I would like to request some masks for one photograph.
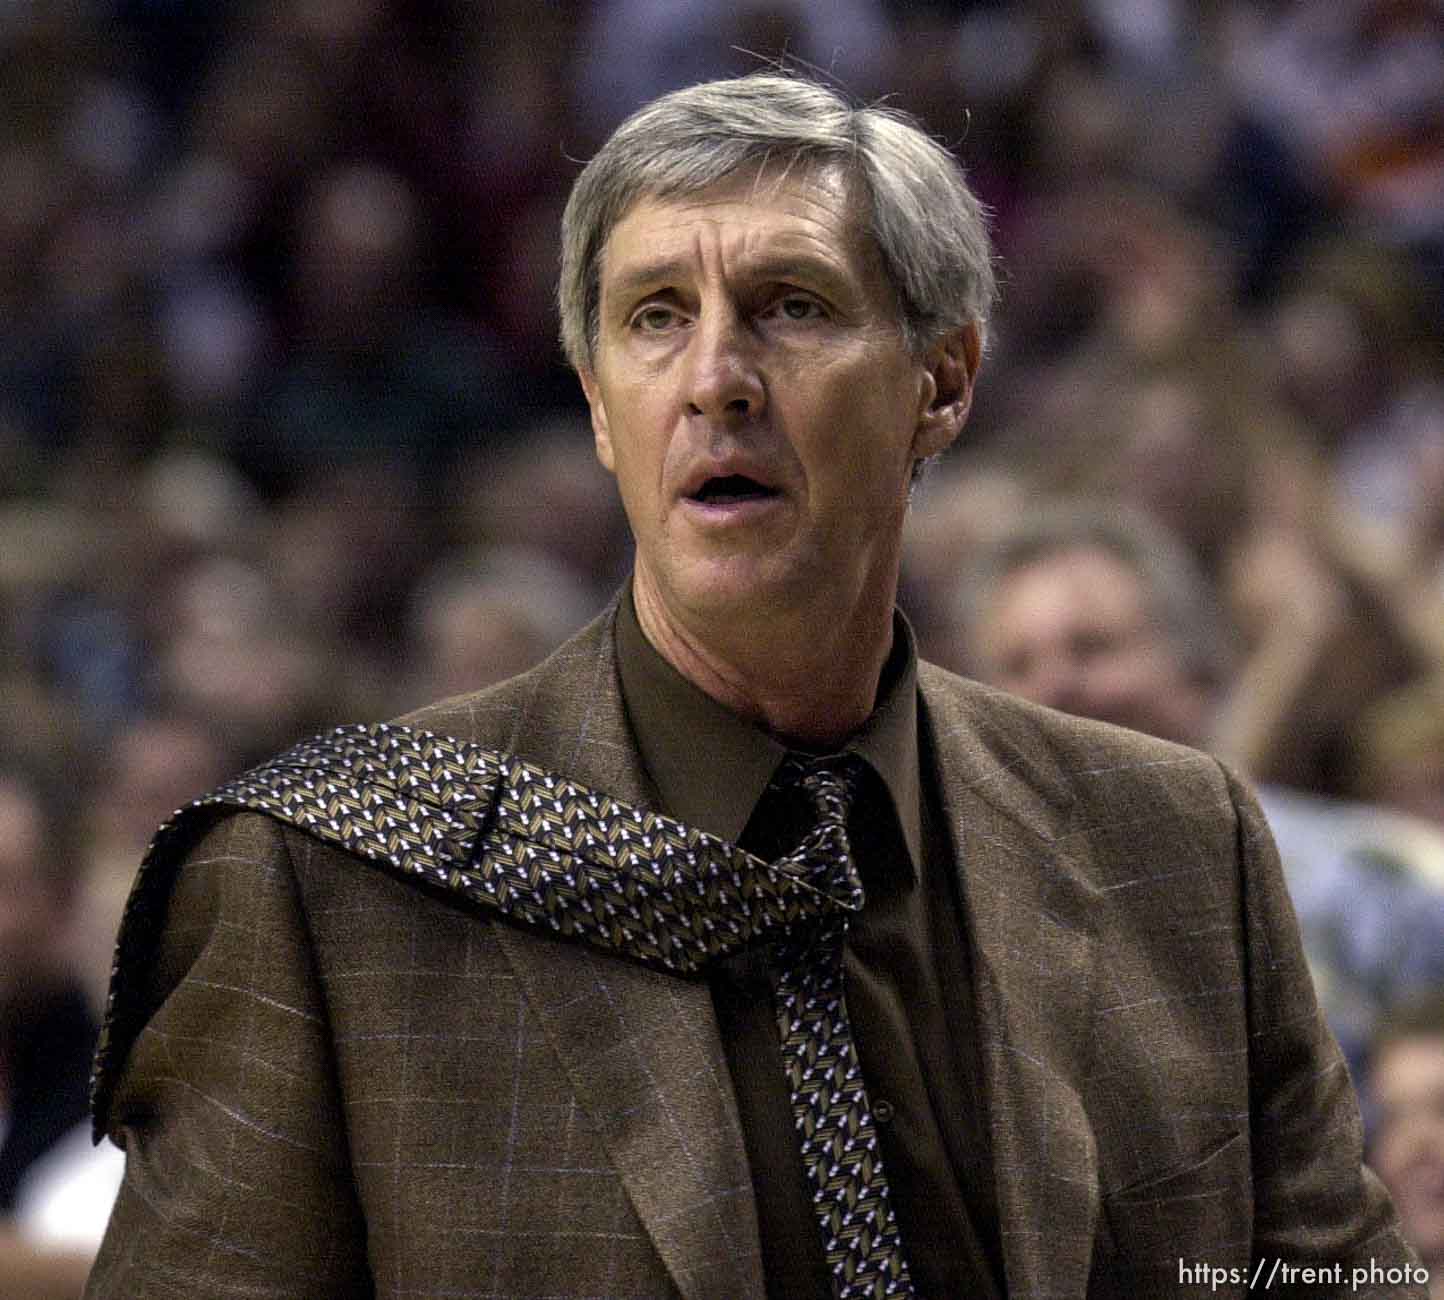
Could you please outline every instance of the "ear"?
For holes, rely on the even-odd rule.
[[[980,325],[975,321],[948,335],[933,346],[926,355],[922,402],[914,437],[913,459],[921,460],[938,454],[952,444],[966,423],[982,352],[982,334]]]
[[[615,459],[605,407],[594,372],[588,369],[578,369],[578,375],[589,407],[594,437],[595,452],[600,463],[610,472],[615,473]]]

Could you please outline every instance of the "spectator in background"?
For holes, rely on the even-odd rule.
[[[1438,200],[1444,177],[1444,146],[1438,127],[1444,112],[1444,52],[1438,0],[1297,0],[1283,5],[1232,5],[1225,29],[1224,67],[1241,108],[1278,142],[1317,203],[1332,202],[1355,212],[1391,243],[1413,243],[1437,256],[1444,243],[1444,214]]]
[[[88,1062],[95,1044],[96,1020],[66,956],[76,888],[74,861],[36,786],[16,768],[0,768],[0,1294],[34,1300],[62,1300],[79,1295],[119,1183],[120,1152],[108,1144],[94,1153],[86,1136]],[[71,1210],[76,1210],[75,1192],[62,1193],[61,1184],[86,1190],[89,1213],[56,1214],[56,1196],[69,1195]]]
[[[260,482],[290,470],[294,479],[267,486],[287,489],[335,466],[362,460],[401,460],[417,473],[434,474],[448,465],[464,440],[512,424],[515,401],[498,358],[490,357],[481,337],[464,331],[418,295],[426,245],[422,211],[410,184],[394,172],[372,165],[345,165],[325,169],[304,191],[290,234],[292,265],[286,354],[274,384],[263,393],[253,418],[236,429],[234,452]]]
[[[86,1115],[84,1078],[97,1027],[86,1001],[63,962],[64,940],[74,894],[73,863],[58,847],[57,832],[35,788],[15,770],[0,771],[0,987],[0,1114],[5,1118],[3,1143],[0,1147],[0,1211],[13,1211],[21,1179],[31,1164]]]
[[[1444,672],[1444,607],[1418,543],[1408,536],[1390,547],[1375,547],[1319,479],[1294,485],[1300,494],[1273,519],[1262,517],[1233,537],[1220,580],[1225,600],[1247,650],[1239,681],[1215,727],[1215,740],[1257,779],[1342,797],[1358,794],[1355,752],[1358,729],[1367,710],[1388,693]]]
[[[156,617],[170,620],[164,637],[157,640],[150,671],[150,714],[160,715],[166,706],[207,723],[207,729],[227,736],[233,754],[247,756],[266,752],[278,742],[315,727],[336,699],[326,680],[327,666],[319,649],[276,589],[277,565],[267,569],[231,556],[199,558],[169,576],[168,588],[158,591]],[[321,584],[327,576],[318,569],[314,579]]]
[[[1059,503],[1026,514],[980,551],[973,571],[957,593],[954,628],[968,669],[980,678],[1043,704],[1199,747],[1214,748],[1222,714],[1278,707],[1265,673],[1235,660],[1210,588],[1177,540],[1145,518],[1102,505]],[[1265,786],[1258,793],[1277,841],[1321,998],[1336,1034],[1357,1067],[1377,1014],[1406,995],[1444,981],[1444,837],[1428,826],[1369,807],[1312,798],[1297,791]]]
[[[147,754],[167,744],[172,709],[200,710],[267,749],[329,722],[383,715],[428,663],[410,612],[435,604],[433,557],[461,547],[539,548],[600,594],[627,569],[585,430],[544,431],[536,417],[581,406],[553,343],[551,230],[571,176],[639,82],[754,65],[792,51],[864,94],[884,87],[970,165],[1003,252],[1005,287],[964,455],[922,486],[913,521],[933,530],[908,560],[906,608],[938,661],[962,657],[930,631],[958,559],[1042,490],[1102,493],[1154,509],[1224,590],[1273,705],[1213,722],[1215,737],[1269,784],[1276,819],[1288,786],[1428,809],[1439,788],[1429,682],[1444,632],[1444,449],[1440,440],[1439,32],[1438,0],[1291,0],[1287,3],[814,3],[722,7],[629,0],[457,4],[447,0],[111,0],[0,5],[0,708],[10,749],[114,805],[136,787],[113,777],[107,758],[144,718],[162,717]],[[460,449],[455,473],[398,477],[394,465],[342,463],[356,429],[335,427],[329,452],[301,420],[284,443],[252,416],[323,350],[309,335],[313,291],[363,283],[388,230],[409,258],[378,303],[402,335],[440,331],[457,374],[495,363],[497,417],[447,423]],[[176,453],[202,453],[230,480],[242,461],[259,489],[199,521],[215,486],[172,470]],[[1333,483],[1372,526],[1334,528],[1317,484]],[[313,238],[338,211],[361,244]],[[1379,930],[1340,913],[1340,944]],[[310,285],[297,280],[331,249],[341,260]],[[303,467],[319,461],[325,482],[291,493]],[[87,961],[105,967],[110,939],[97,929]],[[156,815],[195,792],[181,781]],[[448,673],[481,671],[445,651]]]
[[[1061,248],[1088,247],[1085,264],[1112,268],[1087,294],[1106,310],[1075,344],[1053,355],[1030,352],[1036,362],[1000,428],[972,452],[970,469],[1003,469],[1027,495],[1079,495],[1135,504],[1169,527],[1212,580],[1249,650],[1244,669],[1263,678],[1241,695],[1249,705],[1218,720],[1217,741],[1258,779],[1344,797],[1353,793],[1353,732],[1363,711],[1382,694],[1444,668],[1444,622],[1439,591],[1441,517],[1444,513],[1444,452],[1422,435],[1396,473],[1417,486],[1389,533],[1368,528],[1339,489],[1326,442],[1287,395],[1263,337],[1220,294],[1200,245],[1176,229],[1170,239],[1137,208],[1137,224],[1152,230],[1150,256],[1097,214],[1071,235]],[[1034,292],[1065,287],[1034,269],[1023,276]],[[1109,229],[1129,255],[1115,260],[1096,233]],[[922,519],[944,508],[930,492],[923,499]]]
[[[416,586],[408,621],[409,646],[406,679],[396,696],[395,713],[501,681],[531,668],[598,611],[601,606],[585,582],[545,552],[525,547],[500,547],[446,556],[436,562]]]
[[[1366,1090],[1371,1116],[1370,1163],[1392,1194],[1404,1237],[1414,1246],[1430,1274],[1432,1300],[1444,1300],[1444,991],[1436,990],[1433,994],[1397,1008],[1379,1024],[1370,1052]]]
[[[834,0],[825,6],[810,0],[744,0],[721,6],[706,0],[598,0],[584,9],[584,36],[575,77],[580,114],[601,137],[608,126],[658,94],[717,75],[737,75],[754,70],[770,56],[783,53],[823,70],[863,93],[875,84],[877,66],[887,50],[889,32],[880,0]]]
[[[138,862],[159,821],[245,762],[246,751],[223,747],[210,725],[184,713],[154,710],[112,731],[96,764],[96,797],[79,821],[73,844],[77,892],[74,923],[75,971],[96,1015],[103,1011],[110,971],[113,941]]]
[[[610,479],[596,460],[591,432],[583,420],[562,419],[529,426],[517,444],[504,450],[478,449],[464,457],[452,517],[460,541],[492,547],[516,546],[543,554],[592,587],[599,607],[627,571],[632,546],[621,507],[610,495]]]
[[[893,608],[903,519],[920,464],[952,442],[967,417],[994,277],[980,210],[945,151],[907,124],[800,80],[766,76],[692,87],[632,117],[582,171],[563,223],[565,341],[591,405],[597,457],[615,474],[637,542],[633,580],[603,615],[533,672],[382,728],[343,730],[256,772],[220,796],[293,821],[295,837],[254,816],[212,819],[198,806],[158,841],[129,912],[97,1084],[97,1121],[127,1132],[128,1177],[90,1289],[95,1296],[154,1289],[440,1294],[479,1284],[504,1294],[913,1295],[878,1157],[885,1154],[918,1288],[929,1295],[1036,1293],[1132,1296],[1173,1284],[1178,1253],[1246,1264],[1253,1248],[1316,1261],[1408,1261],[1375,1181],[1358,1171],[1359,1125],[1342,1062],[1317,1013],[1271,844],[1250,796],[1204,755],[1047,711],[919,664]],[[809,820],[834,869],[847,867],[843,781],[818,755],[842,747],[860,786],[853,829],[869,838],[845,887],[782,865],[707,862],[735,850],[658,817],[664,809],[775,856]],[[766,915],[764,878],[778,880],[784,943],[683,984],[621,957],[665,962],[695,939],[719,959]],[[818,822],[768,776],[807,770],[827,803]],[[858,915],[805,944],[804,913],[840,902]],[[746,921],[701,910],[740,880]],[[484,765],[497,762],[498,815],[475,802]],[[515,927],[466,915],[464,902],[514,909]],[[855,1058],[839,988],[854,955],[847,991],[860,1029]],[[531,882],[558,907],[522,916]],[[862,1075],[885,1096],[875,1135]],[[596,794],[483,747],[569,773]],[[646,920],[649,895],[688,932]],[[557,931],[621,953],[556,942]]]
[[[1365,713],[1358,728],[1359,788],[1363,796],[1444,827],[1444,676],[1423,679],[1383,697]]]
[[[1391,536],[1401,533],[1426,505],[1421,496],[1440,485],[1421,472],[1429,459],[1444,456],[1444,373],[1440,372],[1437,322],[1430,320],[1428,300],[1403,253],[1361,238],[1334,236],[1305,243],[1294,255],[1265,320],[1265,338],[1276,364],[1279,394],[1314,440],[1343,502],[1377,530]]]

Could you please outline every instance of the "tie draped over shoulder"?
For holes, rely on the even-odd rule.
[[[86,1294],[93,1300],[481,1297],[647,1297],[651,1300],[760,1300],[765,1290],[751,1172],[707,981],[687,974],[720,939],[706,927],[665,943],[656,928],[697,897],[741,891],[729,873],[745,864],[758,891],[741,926],[786,935],[790,907],[823,909],[822,895],[779,865],[698,852],[703,841],[645,809],[664,807],[627,718],[610,611],[527,676],[431,708],[406,727],[350,729],[247,793],[231,788],[180,815],[157,839],[129,905],[96,1092],[101,1123],[127,1153],[126,1180]],[[1256,1260],[1342,1269],[1344,1282],[1308,1296],[1424,1296],[1418,1285],[1350,1285],[1359,1268],[1400,1276],[1412,1264],[1378,1185],[1359,1165],[1360,1129],[1346,1070],[1318,1015],[1274,851],[1249,793],[1207,756],[1029,706],[922,664],[918,677],[920,753],[937,786],[970,944],[977,1042],[1007,1294],[1059,1300],[1137,1300],[1181,1294],[1180,1264],[1230,1270],[1213,1294],[1243,1298]],[[680,970],[630,958],[549,920],[548,899],[566,896],[605,942],[648,941]],[[606,806],[600,791],[615,791],[636,823],[610,838],[591,824]],[[309,810],[313,822],[228,814],[254,797]],[[307,790],[317,759],[328,752],[346,776]],[[667,843],[672,856],[621,871]]]
[[[143,1023],[144,1008],[132,1004],[121,971],[155,942],[171,880],[188,846],[218,810],[244,809],[265,814],[421,886],[439,889],[515,922],[589,944],[680,976],[698,976],[709,961],[728,956],[833,908],[861,906],[808,878],[809,843],[773,863],[665,815],[641,809],[513,756],[402,724],[343,727],[303,742],[193,802],[164,823],[147,852],[121,928],[106,1016],[91,1084],[98,1134],[103,1128],[115,1077]]]

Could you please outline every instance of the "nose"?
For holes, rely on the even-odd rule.
[[[718,308],[701,313],[688,347],[687,405],[689,414],[708,418],[723,423],[735,423],[759,417],[765,405],[765,390],[756,349],[756,341],[734,309]]]

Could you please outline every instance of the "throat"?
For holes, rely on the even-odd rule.
[[[829,636],[814,624],[805,629],[734,619],[724,627],[673,616],[640,572],[632,590],[640,630],[660,656],[690,683],[737,716],[794,747],[824,751],[840,743],[866,720],[875,705],[882,669],[891,647],[891,612],[876,636]]]

